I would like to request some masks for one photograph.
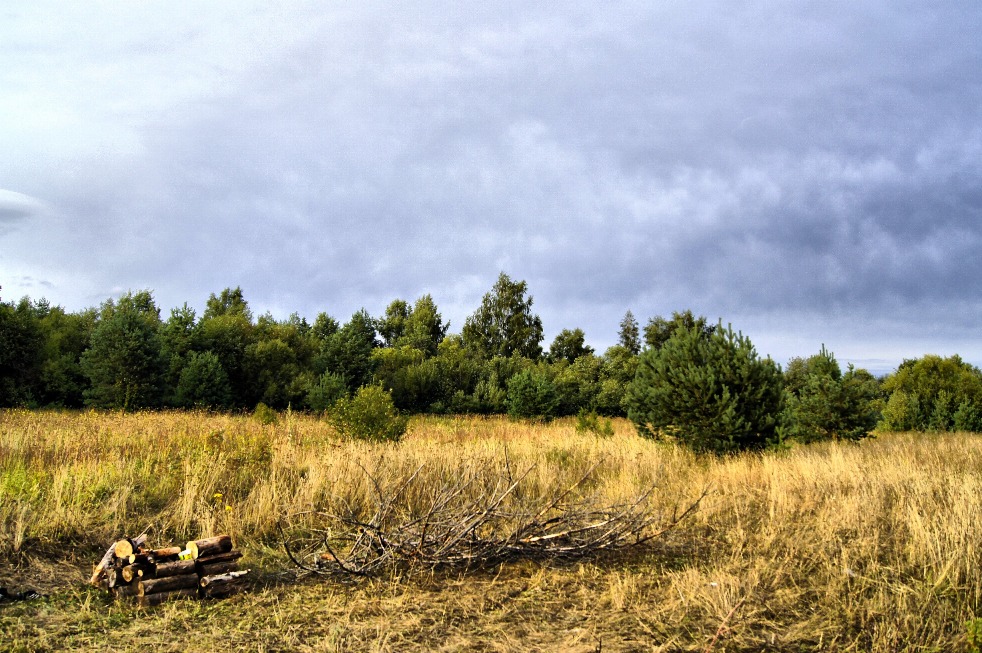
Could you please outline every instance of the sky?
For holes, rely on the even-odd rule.
[[[156,2],[5,0],[0,7],[0,295],[7,302],[26,295],[79,311],[130,290],[152,289],[164,316],[185,302],[201,311],[209,294],[240,285],[255,314],[350,317],[360,307],[380,316],[390,301],[430,294],[456,333],[501,273],[526,282],[549,342],[563,328],[581,328],[598,351],[616,342],[619,322],[629,309],[639,321],[685,309],[734,326],[779,363],[827,348],[847,362],[884,374],[904,359],[935,352],[982,364],[982,182],[982,3],[857,0],[847,3],[800,0],[527,3],[258,1]]]

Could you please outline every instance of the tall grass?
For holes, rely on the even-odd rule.
[[[496,418],[416,418],[398,444],[370,444],[340,439],[326,423],[308,416],[286,414],[275,425],[263,425],[246,416],[179,413],[130,414],[12,411],[0,412],[0,554],[46,553],[79,546],[97,549],[118,536],[151,527],[154,541],[168,543],[224,531],[249,548],[275,544],[279,517],[333,503],[369,505],[374,490],[370,478],[406,477],[422,465],[421,491],[456,474],[529,470],[533,488],[568,487],[601,459],[589,491],[614,504],[657,484],[653,499],[667,517],[711,487],[698,512],[657,543],[644,558],[591,581],[591,608],[620,628],[641,632],[669,648],[703,650],[709,633],[733,648],[857,650],[948,649],[966,646],[965,622],[982,614],[982,439],[972,434],[887,434],[860,444],[829,443],[764,454],[702,459],[672,445],[642,440],[625,421],[616,422],[612,438],[578,433],[572,420],[534,426]]]

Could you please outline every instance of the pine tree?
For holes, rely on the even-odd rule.
[[[879,418],[876,402],[879,391],[878,382],[867,371],[850,368],[843,375],[834,355],[823,346],[819,353],[806,359],[797,358],[790,361],[785,376],[786,403],[784,425],[784,434],[801,442],[811,442],[824,439],[857,440],[867,437]]]
[[[625,348],[633,355],[638,355],[641,349],[639,325],[632,312],[628,309],[619,325],[619,339],[618,344]]]
[[[641,355],[636,376],[630,387],[627,401],[630,417],[641,435],[647,437],[670,436],[696,451],[722,453],[763,447],[777,439],[777,427],[782,405],[782,382],[779,368],[769,359],[760,359],[749,339],[729,328],[715,327],[707,337],[705,328],[695,325],[691,328],[679,328],[657,349],[649,349]]]

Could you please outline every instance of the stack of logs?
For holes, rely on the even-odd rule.
[[[188,542],[186,548],[174,547],[152,549],[146,546],[146,536],[142,535],[132,539],[121,539],[112,545],[94,570],[91,583],[105,589],[116,598],[134,598],[141,607],[148,607],[179,598],[216,598],[228,596],[245,589],[248,570],[238,570],[238,561],[242,553],[234,549],[230,535],[221,535]]]

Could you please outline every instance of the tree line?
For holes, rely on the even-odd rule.
[[[576,415],[594,429],[597,417],[629,416],[644,436],[678,438],[698,450],[723,451],[763,446],[784,440],[853,439],[864,437],[876,426],[892,430],[982,430],[982,372],[956,357],[929,356],[906,362],[882,380],[861,369],[842,370],[832,354],[824,349],[810,357],[792,359],[785,368],[757,355],[748,337],[687,311],[652,317],[643,328],[629,310],[621,320],[617,344],[598,354],[587,344],[581,328],[563,329],[545,351],[542,321],[534,312],[527,284],[502,273],[458,333],[451,333],[431,296],[392,301],[380,317],[359,309],[344,324],[323,311],[311,322],[296,314],[279,321],[268,313],[255,318],[240,287],[210,295],[200,316],[186,303],[163,318],[150,290],[137,291],[75,313],[41,300],[0,301],[0,406],[124,409],[191,408],[241,410],[264,406],[321,412],[342,407],[363,388],[382,389],[384,400],[401,413],[508,414],[529,419]]]

